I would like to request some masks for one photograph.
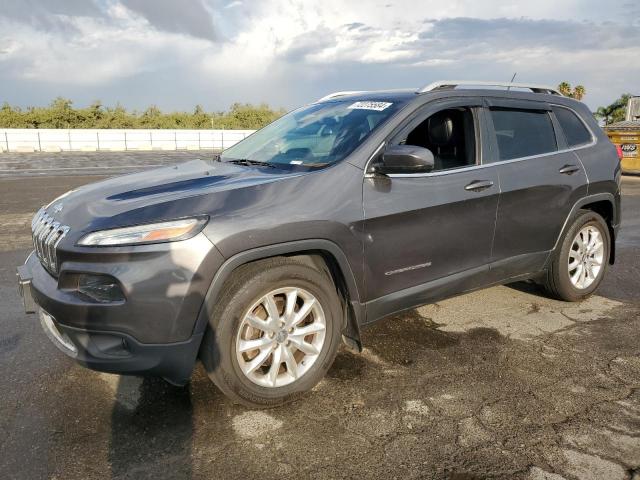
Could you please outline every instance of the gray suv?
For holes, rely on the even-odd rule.
[[[32,221],[34,251],[17,271],[27,312],[38,312],[45,332],[61,350],[89,368],[124,374],[154,374],[178,385],[187,383],[198,358],[215,384],[233,400],[249,406],[273,406],[294,399],[314,386],[331,366],[341,342],[361,350],[360,329],[388,315],[465,292],[528,278],[544,283],[553,297],[577,302],[594,293],[615,256],[615,239],[620,223],[620,163],[616,151],[584,105],[545,86],[451,81],[435,83],[417,90],[336,93],[290,113],[211,160],[199,160],[106,180],[71,191],[41,209]]]

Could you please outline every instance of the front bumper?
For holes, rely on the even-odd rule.
[[[93,370],[111,373],[131,375],[152,375],[159,376],[176,385],[184,385],[189,381],[202,338],[202,334],[192,336],[188,341],[168,344],[142,344],[128,335],[119,333],[82,330],[62,325],[40,308],[41,323],[49,339],[64,353],[82,365]]]
[[[46,271],[35,255],[30,255],[17,272],[19,288],[27,314],[39,311],[43,329],[58,348],[84,366],[95,370],[123,374],[150,374],[160,376],[175,384],[185,384],[190,377],[204,333],[194,333],[195,323],[207,289],[216,267],[222,259],[207,239],[195,237],[189,240],[171,245],[146,246],[139,255],[129,252],[123,262],[111,255],[99,260],[97,251],[91,251],[86,260],[76,254],[71,261],[61,264],[60,276],[56,279]],[[110,274],[122,285],[126,298],[125,302],[100,303],[79,295],[65,286],[65,274],[77,272]],[[167,282],[167,278],[173,278],[175,283]]]

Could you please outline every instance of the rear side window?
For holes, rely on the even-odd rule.
[[[499,153],[498,160],[507,160],[553,152],[557,150],[557,144],[551,119],[548,112],[544,111],[492,108],[490,114],[493,121]]]
[[[568,146],[573,147],[585,144],[591,142],[592,139],[591,134],[575,113],[568,109],[564,108],[554,108],[554,112],[563,132]]]

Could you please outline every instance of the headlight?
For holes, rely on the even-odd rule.
[[[86,246],[105,246],[134,245],[165,242],[183,240],[193,237],[200,232],[206,223],[207,218],[188,218],[179,220],[120,228],[99,231],[88,234],[81,238],[77,245]]]

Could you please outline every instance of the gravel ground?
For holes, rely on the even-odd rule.
[[[285,407],[263,411],[251,411],[231,404],[210,382],[199,366],[188,386],[180,389],[153,378],[122,377],[89,371],[74,364],[51,345],[34,316],[23,315],[16,291],[14,268],[25,259],[29,244],[28,225],[33,211],[59,193],[101,177],[80,175],[50,177],[14,176],[0,180],[0,370],[5,386],[0,395],[0,475],[4,478],[92,479],[97,478],[326,478],[549,479],[639,479],[640,473],[640,178],[626,177],[623,186],[623,228],[619,243],[618,263],[610,269],[599,294],[580,304],[558,303],[527,283],[498,287],[444,301],[383,320],[363,332],[365,351],[358,355],[342,350],[326,378],[306,398]],[[129,155],[121,160],[123,165],[149,165],[154,160]],[[32,169],[45,168],[46,161],[29,160]]]

